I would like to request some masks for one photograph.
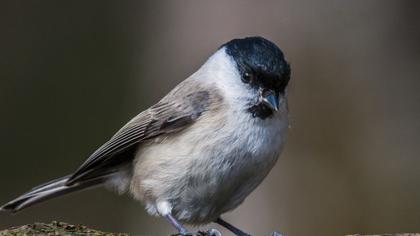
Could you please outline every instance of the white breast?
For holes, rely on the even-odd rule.
[[[193,76],[209,86],[216,86],[220,91],[224,100],[222,108],[215,111],[206,113],[190,127],[175,136],[143,148],[137,153],[137,159],[131,184],[131,191],[135,197],[145,202],[150,213],[157,214],[159,203],[165,202],[165,211],[170,211],[177,219],[191,223],[206,223],[213,220],[225,212],[234,208],[242,202],[245,198],[264,178],[275,164],[283,145],[288,124],[286,98],[282,102],[282,106],[279,112],[267,119],[256,118],[245,111],[246,103],[251,95],[245,86],[238,82],[238,74],[232,66],[232,62],[222,48],[209,59],[207,63],[197,72]],[[208,71],[217,71],[216,75]]]

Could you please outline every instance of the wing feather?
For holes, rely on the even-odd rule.
[[[167,135],[186,128],[197,120],[203,113],[209,109],[210,92],[206,90],[191,86],[191,80],[189,86],[185,86],[188,82],[187,80],[179,85],[158,103],[134,118],[121,129],[108,141],[94,152],[67,181],[65,185],[71,185],[83,180],[98,176],[107,175],[117,170],[119,166],[129,163],[133,160],[135,150],[140,143],[158,136]]]

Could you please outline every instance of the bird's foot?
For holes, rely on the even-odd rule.
[[[221,234],[220,231],[216,229],[210,229],[206,231],[198,231],[197,234],[193,235],[196,236],[222,236],[222,232]]]
[[[221,232],[216,229],[212,229],[214,228],[207,230],[207,232],[206,232],[208,236],[222,236]]]
[[[206,231],[199,231],[195,233],[189,232],[180,232],[179,234],[173,235],[171,236],[222,236],[222,235],[219,230],[214,229],[210,229]]]
[[[184,232],[179,232],[181,233],[170,235],[171,236],[201,236],[203,235],[198,233]]]
[[[283,234],[279,232],[273,231],[275,232],[273,232],[267,236],[283,236]]]

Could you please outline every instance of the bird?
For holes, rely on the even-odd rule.
[[[149,215],[164,217],[182,236],[193,235],[184,225],[203,225],[214,222],[226,228],[236,235],[241,236],[251,235],[222,219],[222,214],[231,211],[241,204],[245,199],[266,177],[277,161],[284,146],[288,128],[288,109],[287,88],[290,79],[291,69],[281,49],[273,42],[259,35],[233,39],[221,45],[196,72],[181,82],[159,101],[133,118],[119,130],[106,142],[90,155],[84,163],[73,173],[38,186],[2,206],[1,210],[14,213],[40,202],[69,193],[96,186],[102,186],[121,194],[128,192],[136,200],[142,202]],[[220,234],[219,230],[212,229],[215,235]]]

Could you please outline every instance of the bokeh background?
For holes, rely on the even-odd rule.
[[[420,2],[384,0],[260,1],[239,0],[233,1],[195,1],[191,0],[157,1],[31,1],[16,0],[0,2],[0,202],[4,203],[33,186],[71,172],[128,120],[157,101],[173,87],[196,70],[219,45],[233,38],[259,34],[272,40],[282,48],[292,67],[292,78],[289,90],[291,126],[287,146],[275,168],[261,186],[236,210],[226,215],[226,219],[254,235],[264,235],[277,229],[290,236],[315,235],[341,235],[352,233],[420,232]],[[174,231],[164,220],[148,216],[141,205],[125,195],[121,197],[101,189],[95,189],[49,201],[12,216],[0,212],[0,228],[35,222],[57,220],[83,224],[106,231],[127,232],[137,235],[166,235]]]

